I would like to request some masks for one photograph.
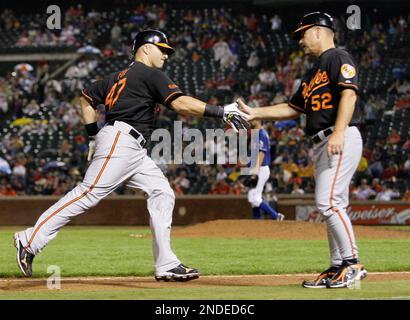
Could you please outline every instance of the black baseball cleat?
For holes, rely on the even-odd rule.
[[[35,256],[27,251],[28,250],[25,250],[19,238],[17,232],[14,236],[14,240],[15,246],[17,250],[17,262],[20,269],[26,277],[31,277],[32,275],[32,263]]]
[[[199,278],[200,274],[198,270],[189,268],[181,263],[181,264],[174,268],[165,272],[155,274],[155,279],[158,281],[172,281],[170,280],[179,281],[188,281],[193,280]]]
[[[341,267],[335,275],[331,278],[326,280],[326,288],[345,288],[354,286],[358,282],[363,279],[367,276],[367,271],[362,264],[352,264],[354,265],[349,265]]]
[[[316,279],[312,280],[307,280],[303,281],[302,286],[305,288],[322,289],[327,287],[327,280],[333,278],[341,267],[335,267],[333,266],[328,269],[322,272]]]

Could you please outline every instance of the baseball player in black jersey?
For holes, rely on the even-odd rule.
[[[235,130],[249,127],[236,103],[225,106],[213,106],[191,97],[185,95],[173,81],[160,70],[166,60],[174,51],[164,33],[157,30],[146,30],[137,34],[133,42],[133,53],[135,60],[127,69],[109,75],[102,80],[95,82],[83,91],[81,102],[83,119],[90,139],[89,159],[92,160],[82,183],[75,188],[42,214],[34,227],[14,234],[17,251],[17,262],[24,275],[31,276],[34,256],[41,251],[74,216],[81,214],[115,190],[123,182],[129,187],[141,189],[147,194],[147,202],[153,239],[153,251],[155,263],[155,279],[169,281],[167,280],[185,281],[199,278],[199,271],[183,265],[171,249],[170,235],[175,196],[165,176],[150,157],[144,147],[153,129],[154,114],[156,105],[161,104],[181,114],[219,118],[232,126]],[[97,106],[102,104],[106,107],[106,125],[99,131],[97,125]]]
[[[357,127],[360,123],[361,118],[358,102],[358,75],[357,66],[348,52],[334,47],[334,35],[335,27],[333,18],[328,13],[315,12],[304,15],[293,34],[306,54],[316,57],[317,61],[311,70],[307,73],[298,89],[289,102],[267,107],[251,109],[241,101],[238,101],[242,110],[249,115],[248,120],[261,119],[282,120],[296,118],[302,113],[306,115],[306,134],[312,138],[314,146],[315,182],[315,199],[317,207],[326,220],[327,224],[331,263],[330,268],[321,273],[317,278],[311,281],[304,281],[302,285],[307,288],[340,288],[353,285],[366,276],[367,272],[359,261],[358,251],[351,222],[346,212],[349,201],[349,184],[361,158],[362,148],[362,137]]]

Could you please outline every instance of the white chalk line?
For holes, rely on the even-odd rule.
[[[86,276],[84,277],[62,277],[60,282],[73,282],[80,281],[84,282],[103,281],[130,281],[147,280],[151,280],[155,278],[153,276],[143,277],[130,276],[116,277],[118,276],[102,277]],[[261,278],[272,277],[276,278],[289,277],[308,277],[317,276],[317,273],[298,273],[294,274],[266,274],[244,275],[212,275],[200,276],[199,280],[200,279],[235,278]],[[47,281],[47,278],[23,278],[25,279],[17,278],[0,278],[0,282],[40,282]],[[410,274],[410,271],[403,271],[399,272],[369,272],[368,275],[406,275]]]

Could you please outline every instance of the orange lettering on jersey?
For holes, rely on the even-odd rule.
[[[118,75],[118,79],[121,79],[126,74],[129,69],[129,68],[126,69],[121,71]]]
[[[311,99],[311,105],[312,111],[318,111],[321,109],[326,110],[324,109],[329,109],[333,108],[333,105],[329,104],[330,103],[332,99],[332,95],[330,93],[326,92],[322,94],[323,95],[317,94],[313,95]]]
[[[303,89],[302,94],[305,100],[310,97],[313,92],[319,88],[324,86],[330,83],[329,78],[326,71],[320,72],[320,68],[316,73],[311,79],[311,80],[308,86],[306,82],[302,83]]]
[[[120,94],[124,88],[127,80],[127,78],[124,78],[114,84],[111,88],[108,95],[107,96],[105,101],[105,105],[111,110],[113,106],[114,106],[118,99]],[[118,90],[117,92],[116,90],[119,84],[120,86]],[[115,99],[114,97],[115,94]]]
[[[169,84],[168,87],[170,89],[174,89],[178,87],[176,84]]]

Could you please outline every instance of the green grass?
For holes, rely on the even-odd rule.
[[[328,245],[326,240],[276,240],[254,239],[229,239],[173,238],[172,242],[174,251],[182,261],[188,265],[199,268],[202,274],[207,275],[251,274],[271,274],[317,272],[328,266]],[[130,234],[141,234],[149,235],[150,231],[145,228],[106,228],[67,227],[60,232],[57,238],[48,245],[45,250],[36,256],[34,263],[34,277],[42,277],[47,276],[47,266],[56,265],[61,268],[62,276],[145,276],[153,274],[153,262],[150,236],[143,238],[130,237]],[[361,259],[370,271],[401,271],[410,270],[410,240],[391,239],[387,240],[364,240],[358,241]],[[12,234],[16,229],[3,229],[0,234],[0,241],[3,245],[0,251],[0,277],[17,277],[21,275],[16,265],[15,258],[15,249],[12,245]]]
[[[51,265],[60,266],[62,277],[79,276],[149,276],[154,273],[150,232],[148,228],[126,227],[66,227],[59,234],[34,260],[34,277],[47,277],[47,267]],[[184,263],[199,269],[203,275],[218,275],[304,273],[321,271],[328,266],[328,245],[326,240],[309,240],[225,239],[173,238],[172,245],[175,252]],[[306,290],[297,285],[268,287],[230,286],[212,286],[193,288],[188,291],[183,288],[165,288],[156,289],[123,287],[119,290],[90,291],[78,292],[66,290],[62,291],[16,292],[0,292],[0,299],[186,299],[348,299],[406,297],[410,299],[410,281],[370,282],[363,281],[361,290],[313,290]],[[361,259],[370,272],[383,271],[410,271],[410,239],[381,239],[379,240],[358,240]],[[23,228],[4,228],[0,228],[0,277],[22,277],[15,261],[15,249],[12,245],[12,236],[14,232]],[[150,235],[143,238],[131,237],[130,235]]]

